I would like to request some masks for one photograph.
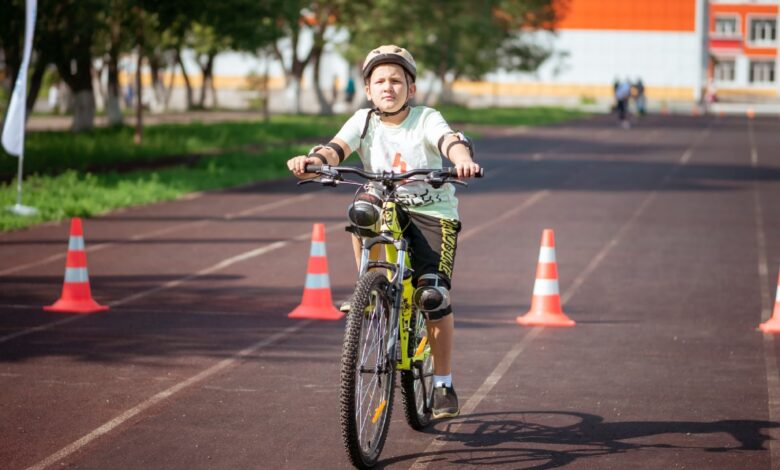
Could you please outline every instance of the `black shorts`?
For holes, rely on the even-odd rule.
[[[403,234],[409,245],[409,252],[413,274],[411,278],[415,287],[419,278],[425,274],[437,274],[446,284],[448,289],[451,288],[458,234],[462,228],[459,220],[444,219],[405,210],[398,210],[398,221],[403,230]],[[451,305],[440,311],[432,312],[431,318],[438,318],[451,312]]]

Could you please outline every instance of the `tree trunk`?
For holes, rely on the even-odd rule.
[[[333,115],[333,108],[331,103],[327,99],[320,85],[320,63],[323,50],[322,47],[315,47],[312,49],[312,53],[314,72],[314,87],[318,101],[321,115]]]
[[[170,67],[170,79],[169,83],[165,89],[164,104],[164,110],[167,112],[170,106],[170,101],[175,83],[176,73],[176,66],[174,65]]]
[[[193,108],[193,92],[191,84],[184,64],[181,55],[180,49],[177,49],[176,54],[176,60],[180,67],[185,84],[186,90],[186,101],[187,105],[186,109],[189,110]]]
[[[302,114],[301,85],[301,79],[293,75],[287,75],[286,80],[286,85],[285,94],[289,103],[291,104],[290,112],[297,114]]]
[[[94,129],[95,106],[94,91],[90,89],[75,92],[74,101],[74,112],[71,130],[74,132],[88,131]]]
[[[213,84],[213,64],[216,53],[209,52],[206,58],[206,62],[202,63],[200,60],[198,61],[201,68],[202,76],[202,83],[200,97],[198,106],[204,110],[206,106],[206,100],[208,91],[212,91],[212,108],[216,107],[217,103],[216,95]]]
[[[136,121],[134,137],[134,143],[139,146],[142,142],[143,134],[143,115],[142,104],[143,102],[142,97],[143,93],[142,78],[142,63],[143,59],[142,48],[140,45],[137,47],[138,51],[135,82],[136,84]],[[139,32],[138,36],[139,44],[142,39],[142,34]]]
[[[302,76],[305,69],[311,58],[311,53],[303,60],[299,59],[297,51],[299,34],[298,30],[293,30],[291,37],[291,48],[292,56],[289,68],[285,66],[284,57],[276,43],[273,44],[273,49],[275,54],[285,70],[286,86],[285,94],[288,100],[292,105],[292,111],[296,114],[302,114],[301,88]]]
[[[269,61],[266,55],[266,63],[265,72],[263,76],[262,83],[262,106],[263,120],[267,123],[270,119],[270,113],[269,102],[270,98],[269,85],[269,74],[270,70]]]
[[[18,47],[14,44],[4,44],[3,47],[5,66],[5,76],[3,82],[3,86],[6,90],[9,97],[14,90],[16,78],[21,64],[21,52],[20,47]]]
[[[60,75],[71,90],[74,99],[73,104],[73,118],[71,128],[72,132],[78,132],[90,130],[94,128],[95,106],[94,92],[92,84],[91,67],[91,59],[88,48],[78,51],[78,55],[75,59],[76,70],[75,73],[71,73],[71,61],[67,59],[57,63],[57,67]]]
[[[29,118],[40,91],[42,81],[46,68],[48,65],[47,61],[42,54],[39,54],[36,61],[30,81],[28,91],[28,95],[26,101],[26,118]]]
[[[106,106],[106,110],[108,118],[108,124],[113,127],[123,125],[123,116],[120,105],[119,67],[118,66],[118,50],[112,47],[108,59],[108,80]]]
[[[161,78],[161,64],[159,58],[160,57],[153,52],[147,58],[150,67],[151,77],[151,83],[152,93],[150,101],[150,110],[154,113],[158,113],[162,111],[165,91],[165,88]]]
[[[213,105],[213,109],[218,109],[219,107],[218,97],[214,78],[213,71],[213,59],[211,67],[210,65],[209,76],[210,90],[211,90]]]

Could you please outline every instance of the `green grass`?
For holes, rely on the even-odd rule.
[[[309,146],[289,146],[279,148],[259,154],[255,153],[237,152],[202,159],[192,166],[181,165],[154,171],[137,171],[125,173],[112,172],[103,174],[83,173],[71,170],[55,176],[49,175],[33,176],[25,180],[23,204],[34,207],[40,212],[34,217],[20,217],[3,210],[0,214],[0,231],[17,229],[45,221],[58,220],[73,216],[88,217],[104,213],[118,208],[174,199],[191,192],[235,186],[290,175],[284,163],[290,156],[306,152]],[[0,189],[0,207],[4,208],[15,203],[15,185],[6,185]]]
[[[144,140],[141,146],[133,145],[133,128],[97,129],[90,133],[74,134],[67,132],[35,132],[27,134],[23,204],[37,208],[38,216],[20,217],[3,210],[15,202],[16,187],[14,177],[18,159],[0,153],[0,174],[4,183],[0,183],[0,231],[14,230],[46,221],[61,220],[72,216],[91,217],[119,208],[173,199],[191,192],[235,186],[289,175],[285,162],[290,156],[306,152],[310,146],[301,142],[334,136],[347,116],[274,116],[270,123],[256,122],[167,125],[148,126],[144,131]],[[451,124],[498,125],[544,125],[582,117],[582,113],[553,108],[493,108],[472,110],[447,106],[438,108]],[[192,160],[190,164],[173,164],[171,158],[194,154],[215,154]],[[137,169],[155,163],[161,167],[154,169]],[[252,145],[259,149],[250,151],[246,147]]]
[[[547,107],[503,108],[480,108],[470,109],[458,106],[442,106],[437,108],[449,123],[456,124],[460,123],[476,125],[519,126],[533,126],[548,125],[586,117],[587,113],[563,108]]]
[[[169,124],[149,126],[144,129],[142,145],[136,146],[133,142],[134,128],[127,126],[112,129],[100,128],[88,133],[76,134],[68,132],[32,132],[27,135],[25,148],[24,175],[56,175],[70,169],[81,172],[92,171],[103,172],[169,157],[225,150],[238,150],[247,145],[275,145],[296,140],[334,135],[345,120],[346,116],[278,116],[267,123],[262,122]],[[17,174],[17,160],[0,152],[0,179],[7,182]]]

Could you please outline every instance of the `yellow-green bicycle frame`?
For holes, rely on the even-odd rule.
[[[398,335],[391,335],[391,342],[397,337],[400,342],[400,348],[393,343],[388,346],[395,349],[401,353],[396,355],[396,370],[410,370],[413,362],[426,360],[430,354],[430,347],[427,343],[427,336],[424,337],[411,356],[409,347],[411,333],[415,332],[412,324],[413,312],[412,296],[414,291],[408,269],[409,259],[402,236],[402,230],[398,221],[395,202],[386,200],[383,204],[380,231],[380,237],[384,236],[384,241],[378,242],[385,245],[385,263],[369,262],[370,247],[363,246],[361,256],[361,276],[372,266],[379,266],[388,267],[388,277],[390,282],[401,289],[401,301],[397,309],[398,313]],[[397,267],[394,273],[388,265],[393,265]],[[392,310],[396,310],[395,304]]]

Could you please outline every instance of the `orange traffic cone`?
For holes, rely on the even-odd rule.
[[[537,268],[536,278],[534,286],[531,308],[529,312],[522,316],[518,316],[516,320],[520,325],[529,326],[541,326],[564,327],[574,326],[575,322],[567,317],[562,311],[559,292],[557,268],[555,252],[554,233],[552,229],[545,229],[543,232],[540,253]]]
[[[61,298],[52,305],[43,307],[47,311],[67,313],[80,313],[84,314],[107,310],[108,306],[99,305],[91,296],[84,240],[83,235],[82,222],[80,218],[72,218],[70,231],[69,244],[67,255],[64,281]]]
[[[779,270],[778,279],[778,283],[776,293],[774,309],[772,317],[766,322],[760,324],[759,328],[766,333],[780,333],[780,272]]]
[[[748,107],[746,111],[746,115],[748,118],[749,119],[753,120],[755,116],[755,112],[753,108],[752,107]]]
[[[289,314],[288,318],[327,320],[340,320],[345,314],[334,307],[330,290],[325,243],[325,232],[324,225],[320,223],[313,226],[311,248],[304,290],[301,304]]]

